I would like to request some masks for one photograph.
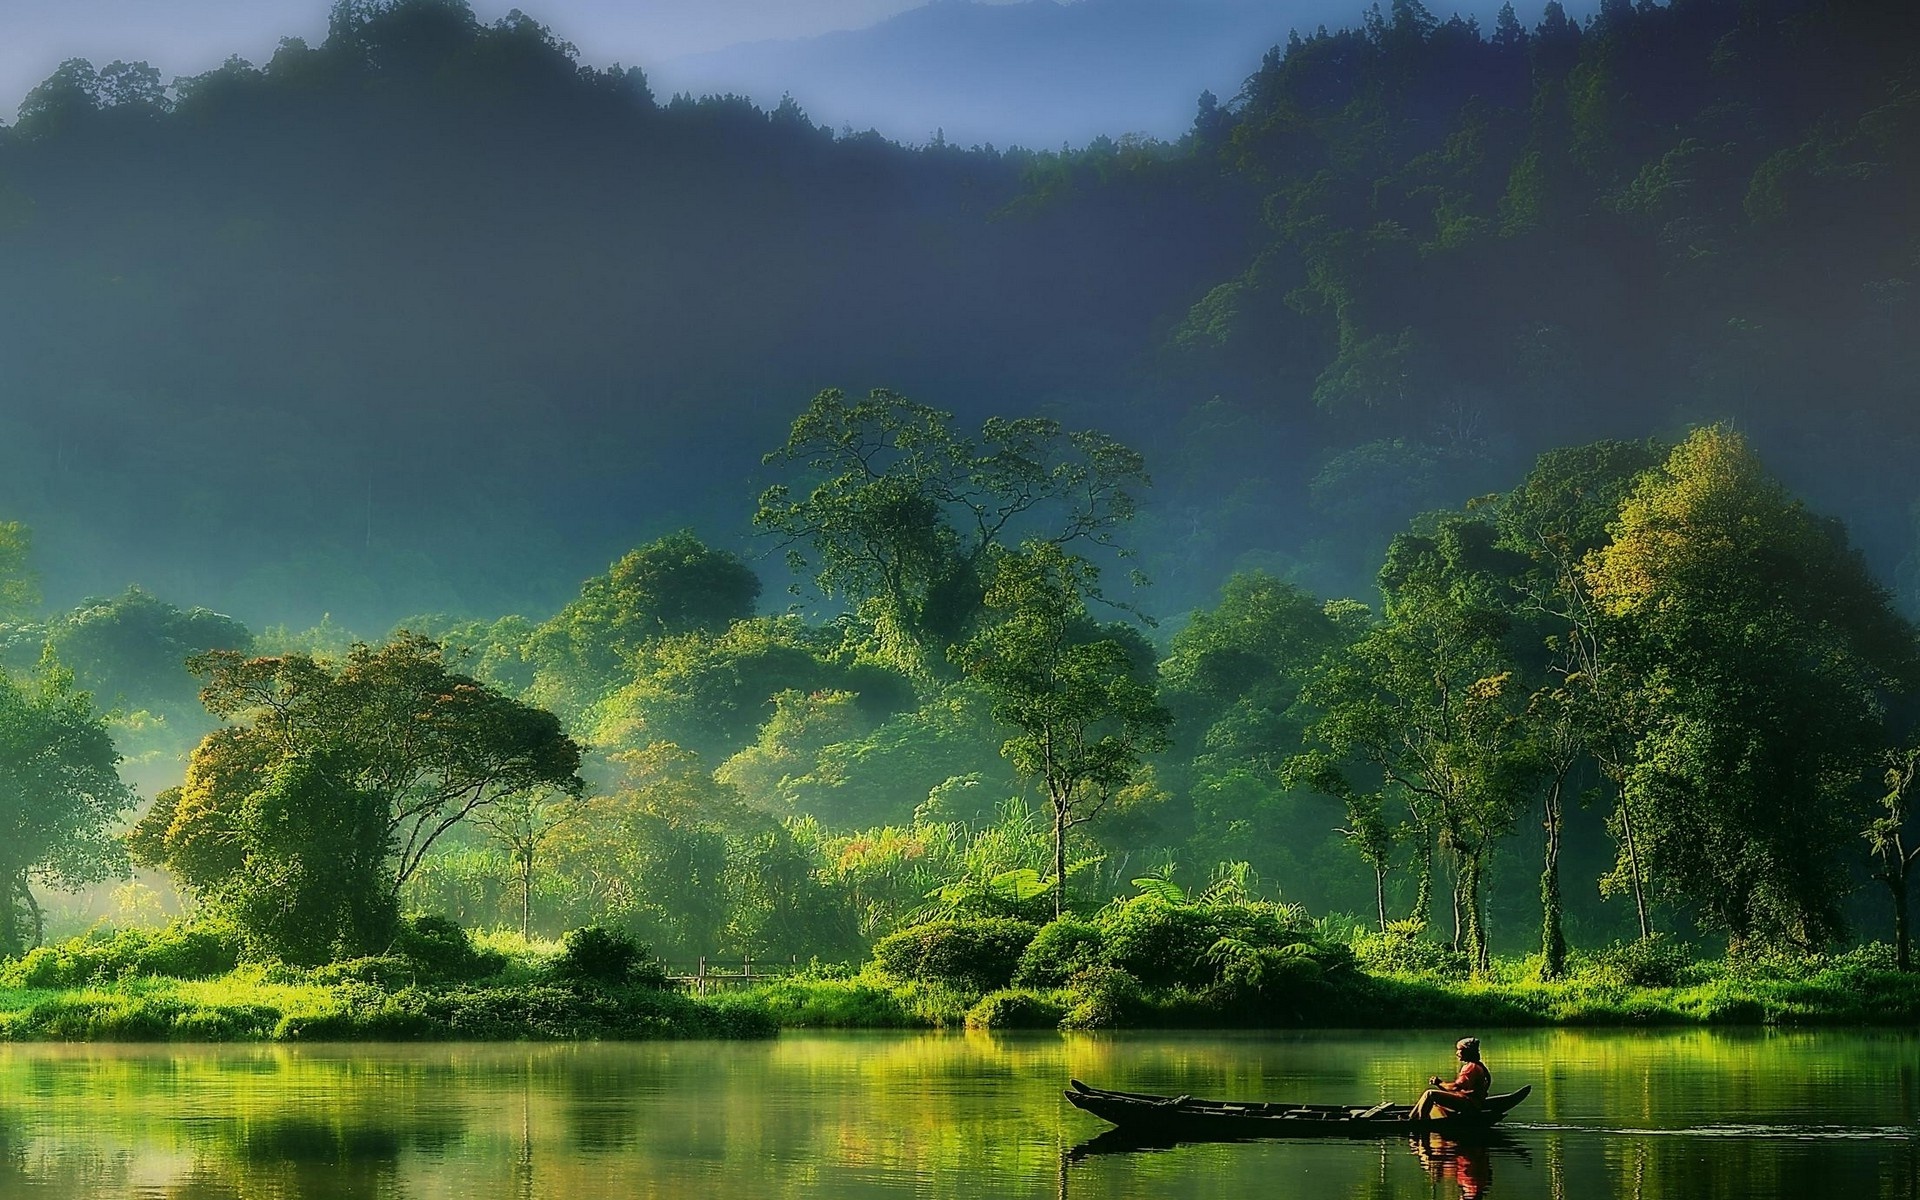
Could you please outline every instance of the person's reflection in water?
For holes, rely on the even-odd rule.
[[[1457,1183],[1462,1200],[1474,1200],[1491,1194],[1492,1176],[1491,1156],[1486,1145],[1470,1142],[1458,1142],[1430,1133],[1410,1140],[1411,1145],[1431,1180],[1437,1183],[1448,1179]]]

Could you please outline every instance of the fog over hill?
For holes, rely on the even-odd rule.
[[[1910,199],[1920,184],[1920,30],[1873,0],[1613,0],[1586,24],[1557,7],[1476,26],[1406,0],[1266,53],[1250,43],[1251,79],[1169,143],[1092,142],[1074,153],[966,149],[834,134],[799,105],[685,99],[525,16],[499,20],[455,0],[397,0],[343,9],[325,35],[171,85],[158,70],[75,63],[36,89],[0,138],[0,518],[29,524],[50,605],[137,583],[259,623],[335,617],[367,632],[419,611],[547,613],[627,547],[685,526],[778,568],[749,527],[766,453],[817,389],[889,387],[963,417],[1048,415],[1143,446],[1156,484],[1134,532],[1163,615],[1203,604],[1229,570],[1261,566],[1324,595],[1368,595],[1384,544],[1419,514],[1513,485],[1540,450],[1599,437],[1676,436],[1701,423],[1733,419],[1816,509],[1844,518],[1882,576],[1920,606],[1920,548],[1911,511],[1920,320]],[[1090,0],[1078,8],[952,6],[899,21],[1069,22],[1151,11],[1150,0]]]
[[[1019,0],[936,0],[868,27],[805,38],[753,41],[648,66],[660,93],[740,93],[770,105],[789,93],[815,119],[835,128],[875,129],[889,137],[919,142],[939,134],[956,143],[1054,147],[1129,133],[1176,139],[1191,125],[1197,96],[1206,89],[1225,101],[1236,95],[1269,48],[1286,42],[1290,32],[1353,24],[1360,14],[1345,0]],[[1490,26],[1499,0],[1469,0],[1456,6],[1434,5],[1441,17],[1456,12]],[[1565,7],[1577,16],[1594,4],[1579,1]],[[1515,6],[1530,20],[1537,2]]]

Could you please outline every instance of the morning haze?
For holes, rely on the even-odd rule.
[[[935,1196],[1319,1196],[1715,1195],[1839,1186],[1870,1200],[1909,1200],[1920,1159],[1911,884],[1920,864],[1920,413],[1919,10],[1864,0],[1619,0],[1451,14],[1408,0],[1349,10],[1135,0],[910,8],[477,8],[461,0],[347,0],[319,13],[181,8],[86,29],[29,7],[39,66],[0,136],[0,1040],[103,1044],[0,1051],[0,1186],[47,1195],[577,1196],[594,1191]]]

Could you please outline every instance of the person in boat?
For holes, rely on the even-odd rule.
[[[1456,1043],[1456,1055],[1462,1066],[1457,1078],[1449,1084],[1437,1075],[1429,1079],[1430,1087],[1415,1104],[1410,1115],[1413,1120],[1427,1120],[1433,1118],[1436,1109],[1449,1113],[1465,1113],[1475,1111],[1483,1104],[1489,1092],[1491,1081],[1490,1073],[1481,1060],[1479,1038],[1467,1037]]]

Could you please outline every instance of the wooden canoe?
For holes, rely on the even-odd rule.
[[[1130,1133],[1158,1139],[1213,1140],[1284,1136],[1371,1137],[1432,1133],[1456,1136],[1489,1130],[1530,1094],[1530,1087],[1490,1097],[1473,1113],[1451,1113],[1425,1120],[1411,1119],[1411,1105],[1346,1106],[1275,1103],[1237,1103],[1095,1089],[1075,1079],[1064,1096],[1070,1103]]]

